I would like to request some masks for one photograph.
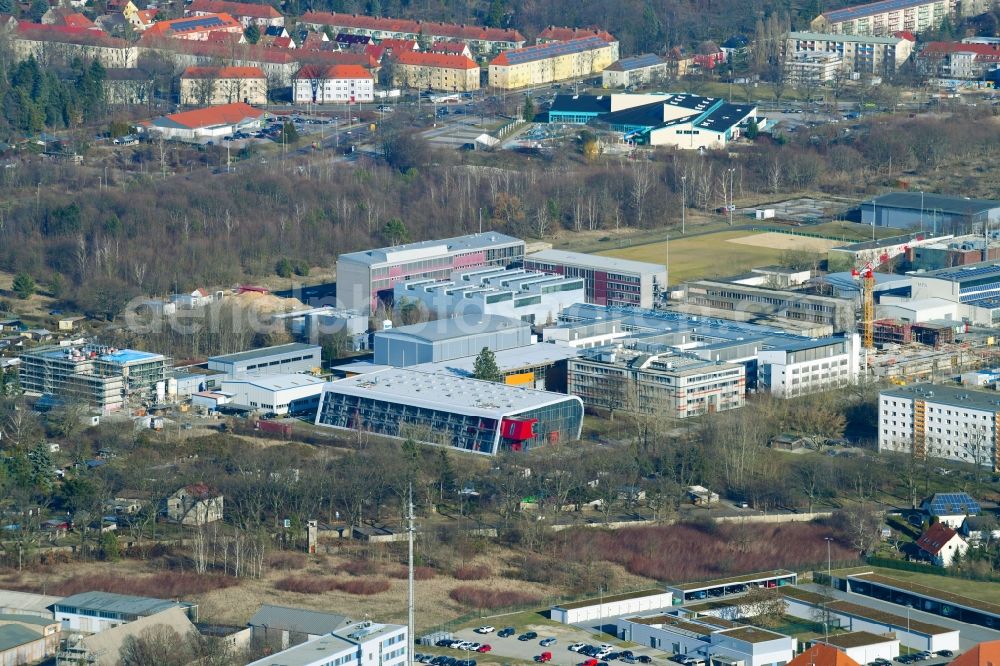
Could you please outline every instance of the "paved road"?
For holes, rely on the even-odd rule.
[[[909,609],[909,618],[936,625],[960,630],[960,645],[963,652],[976,644],[986,641],[1000,640],[1000,632],[976,625],[966,624],[955,620],[913,609]],[[870,608],[903,616],[907,615],[907,607],[875,599],[857,594],[850,594],[835,590],[831,592],[829,588],[814,586],[802,586],[809,589],[841,599]],[[921,662],[922,666],[931,662]]]

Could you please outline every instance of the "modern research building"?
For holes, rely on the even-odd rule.
[[[532,332],[530,323],[501,316],[472,314],[459,317],[436,320],[377,332],[374,336],[374,364],[400,367],[406,367],[422,363],[440,362],[479,354],[484,347],[494,352],[528,346],[532,343]]]
[[[584,278],[587,302],[599,305],[652,308],[659,295],[667,289],[667,267],[664,265],[620,259],[612,257],[556,250],[545,250],[524,257],[524,269],[561,275],[570,278]]]
[[[487,455],[494,455],[502,451],[521,451],[544,445],[580,439],[584,405],[579,397],[442,374],[430,374],[402,368],[390,368],[329,383],[324,387],[316,420],[316,425],[376,434],[401,439],[407,439]]]
[[[291,343],[218,356],[208,357],[208,369],[224,373],[231,377],[244,374],[262,375],[300,373],[310,372],[321,367],[321,346],[300,343]]]
[[[455,270],[485,267],[507,267],[521,264],[525,253],[525,244],[523,240],[495,232],[485,232],[441,240],[417,242],[398,246],[341,254],[337,262],[337,298],[340,306],[368,314],[376,309],[379,301],[391,302],[395,284],[417,279],[448,279]]]

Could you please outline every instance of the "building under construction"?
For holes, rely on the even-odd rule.
[[[21,355],[19,379],[22,388],[28,393],[53,395],[63,399],[84,402],[106,413],[121,410],[132,400],[154,397],[157,384],[165,381],[166,358],[160,354],[96,345],[80,345],[71,347],[51,346],[37,348]]]

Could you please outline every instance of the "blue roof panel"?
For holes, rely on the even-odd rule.
[[[847,7],[825,13],[824,17],[831,22],[839,22],[863,18],[886,12],[900,10],[926,4],[929,0],[881,0],[877,2]]]

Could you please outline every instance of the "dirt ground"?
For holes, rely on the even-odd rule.
[[[782,250],[800,250],[812,252],[825,252],[831,248],[843,245],[843,243],[837,241],[799,236],[774,232],[766,232],[727,239],[727,242],[758,247]]]
[[[367,616],[390,622],[406,622],[407,580],[387,577],[385,571],[402,567],[385,552],[377,548],[376,553],[387,557],[371,566],[382,573],[360,576],[366,579],[377,578],[389,581],[391,588],[385,592],[369,596],[353,595],[338,590],[316,594],[306,594],[277,590],[273,584],[288,576],[300,578],[329,577],[345,580],[355,578],[348,573],[336,571],[338,567],[354,559],[350,553],[321,554],[310,558],[304,568],[293,570],[268,570],[262,579],[241,579],[239,585],[202,594],[186,595],[184,599],[199,604],[201,621],[242,626],[265,603],[305,608],[340,613],[355,617]],[[463,581],[441,573],[430,579],[415,581],[417,626],[421,630],[435,629],[462,615],[478,610],[458,603],[449,597],[449,592],[457,586],[471,586],[514,591],[535,595],[544,600],[564,595],[567,591],[553,586],[507,578],[502,574],[514,565],[516,554],[512,550],[491,544],[483,554],[466,561],[467,565],[488,565],[492,570],[492,576],[481,580]],[[161,572],[164,567],[160,561],[124,560],[116,563],[84,562],[49,565],[30,571],[0,573],[0,588],[11,587],[58,595],[60,582],[72,577],[139,577]],[[607,564],[622,589],[632,589],[649,585],[650,581],[627,573],[616,565]]]

